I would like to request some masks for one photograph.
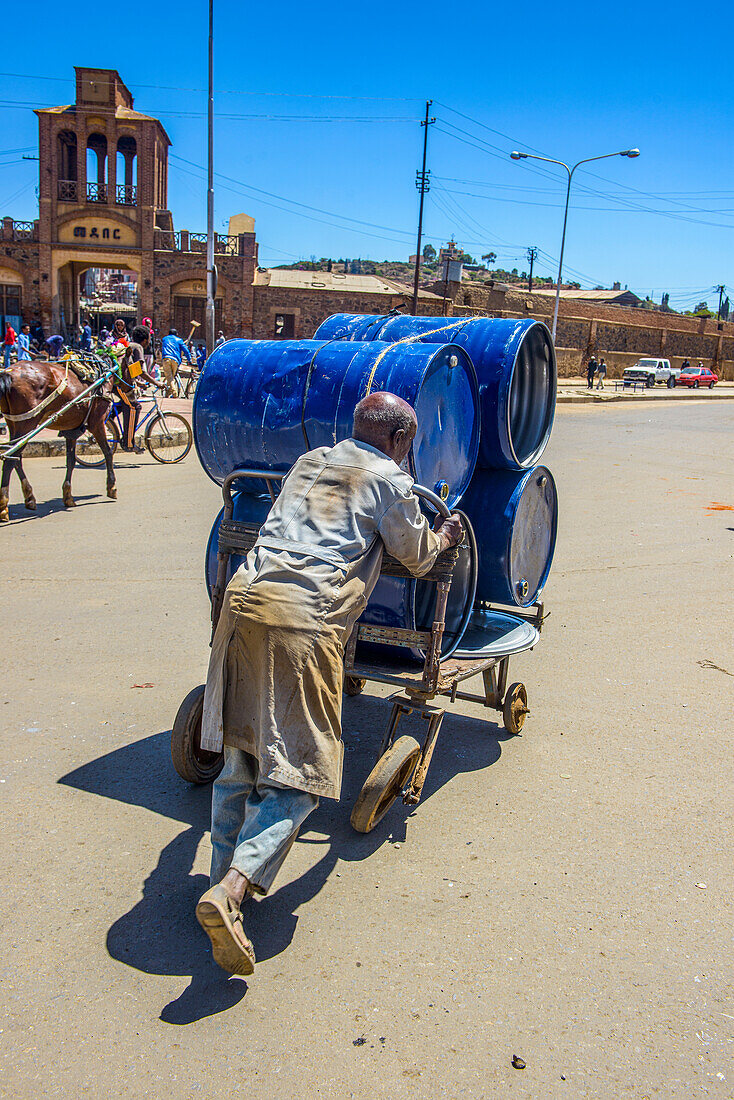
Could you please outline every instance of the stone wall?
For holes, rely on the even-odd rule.
[[[610,377],[620,377],[624,367],[642,357],[665,357],[678,367],[686,357],[694,364],[699,360],[717,372],[722,379],[734,380],[734,323],[672,314],[661,312],[561,299],[556,340],[560,377],[567,377],[584,372],[585,362],[592,353],[604,357],[610,369]],[[554,302],[553,297],[526,294],[485,287],[459,287],[453,284],[453,315],[475,315],[480,312],[499,317],[534,317],[551,326]]]
[[[331,314],[343,312],[361,314],[384,314],[397,307],[406,305],[409,301],[409,296],[375,293],[358,293],[327,290],[284,288],[256,285],[254,291],[252,337],[256,339],[273,339],[276,314],[292,314],[294,318],[294,338],[299,339],[310,339],[320,324]],[[419,314],[436,315],[441,313],[441,302],[433,298],[419,296]],[[235,332],[227,332],[227,336],[240,335]]]

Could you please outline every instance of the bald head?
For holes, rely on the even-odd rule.
[[[362,399],[355,408],[353,426],[353,437],[382,451],[400,465],[408,453],[417,429],[417,420],[413,408],[402,398],[387,392],[377,391]]]

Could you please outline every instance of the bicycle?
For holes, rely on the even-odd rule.
[[[190,423],[180,414],[161,410],[157,394],[139,396],[140,402],[151,403],[151,407],[138,423],[138,432],[147,423],[144,434],[144,444],[153,458],[164,465],[182,461],[190,451],[193,441],[193,433]],[[105,424],[107,441],[113,456],[123,437],[122,427],[121,402],[112,402]],[[90,433],[84,433],[79,442],[85,445],[84,453],[77,449],[77,463],[85,468],[100,468],[104,466],[104,457]]]

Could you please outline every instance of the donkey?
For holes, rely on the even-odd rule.
[[[0,371],[0,410],[8,424],[11,444],[31,431],[81,393],[87,387],[69,367],[68,363],[27,360],[17,362],[8,369]],[[76,461],[76,442],[84,431],[89,430],[101,448],[105,460],[107,476],[107,497],[117,499],[116,481],[111,450],[107,441],[104,427],[110,399],[98,389],[54,421],[53,426],[66,441],[66,476],[62,488],[63,504],[68,508],[76,506],[71,489],[71,480]],[[33,511],[37,505],[33,490],[23,470],[21,450],[16,456],[3,460],[0,482],[0,523],[9,522],[9,487],[12,471],[16,471],[20,480],[26,508]],[[102,391],[109,391],[110,381],[102,385]]]

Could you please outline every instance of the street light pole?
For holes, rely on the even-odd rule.
[[[213,14],[214,0],[209,0],[208,82],[208,180],[207,203],[207,245],[206,260],[207,268],[206,333],[207,356],[214,350],[216,278],[216,271],[214,263],[214,217],[213,162]]]
[[[559,307],[559,303],[566,230],[572,178],[575,171],[580,165],[611,157],[620,156],[634,158],[640,155],[640,150],[636,148],[584,159],[578,162],[572,167],[558,160],[537,155],[516,151],[510,152],[511,159],[517,160],[526,159],[534,159],[558,165],[564,168],[568,174],[568,180],[558,272],[552,328],[552,336],[555,343]]]

